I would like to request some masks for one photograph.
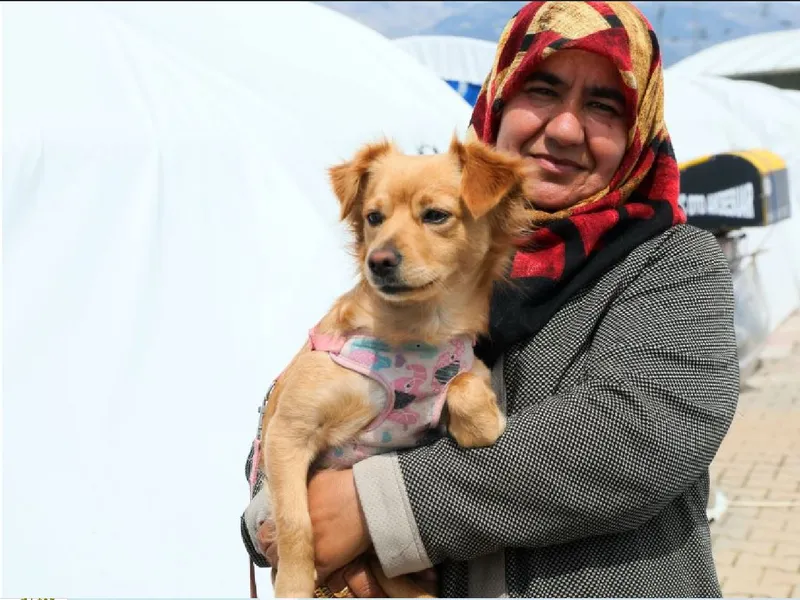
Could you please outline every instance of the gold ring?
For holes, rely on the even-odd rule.
[[[345,587],[335,593],[326,585],[321,585],[316,588],[314,594],[314,598],[351,598],[355,597],[352,592],[349,586],[345,585]]]

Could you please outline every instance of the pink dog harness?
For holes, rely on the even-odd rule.
[[[371,398],[372,402],[380,402],[376,409],[378,415],[356,440],[343,446],[333,448],[321,456],[316,464],[323,468],[347,468],[364,458],[402,448],[413,447],[423,442],[427,433],[438,427],[449,383],[457,374],[471,370],[474,359],[472,339],[458,336],[439,348],[418,342],[393,347],[373,337],[360,335],[341,337],[322,335],[313,330],[308,334],[312,350],[327,352],[336,363],[362,374],[380,383],[386,392],[381,399]]]

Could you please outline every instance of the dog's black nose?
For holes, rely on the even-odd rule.
[[[392,275],[401,262],[402,258],[400,254],[393,248],[385,248],[373,251],[368,258],[368,265],[371,272],[378,277],[385,278]]]

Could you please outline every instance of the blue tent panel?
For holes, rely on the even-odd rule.
[[[474,107],[478,97],[481,87],[482,86],[462,81],[446,80],[446,82],[464,98],[470,105]]]

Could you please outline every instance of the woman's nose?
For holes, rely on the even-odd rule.
[[[551,117],[545,129],[545,135],[553,141],[563,146],[569,146],[580,145],[584,143],[585,139],[584,127],[580,116],[574,111],[570,109],[562,109]]]

